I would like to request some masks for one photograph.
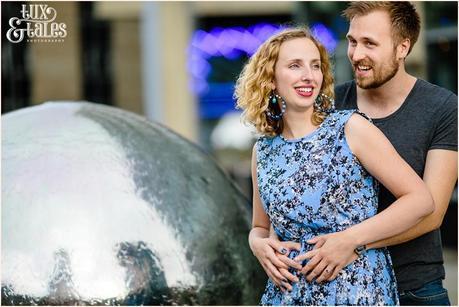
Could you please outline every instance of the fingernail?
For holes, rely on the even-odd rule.
[[[286,254],[287,253],[287,249],[283,248],[281,250],[281,254]]]

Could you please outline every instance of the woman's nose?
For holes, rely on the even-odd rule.
[[[309,69],[305,69],[302,73],[301,80],[304,81],[311,81],[312,79],[311,71]]]

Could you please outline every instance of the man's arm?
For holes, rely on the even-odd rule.
[[[414,226],[405,232],[395,236],[369,244],[366,248],[378,248],[386,246],[390,246],[400,244],[409,241],[438,228],[441,226],[444,216],[447,210],[448,206],[454,186],[457,180],[458,156],[456,151],[437,149],[428,151],[423,179],[431,193],[435,203],[435,208],[434,212],[427,216]]]
[[[423,179],[432,195],[435,205],[435,211],[423,218],[419,223],[402,233],[373,243],[367,244],[367,248],[376,248],[400,244],[411,240],[440,227],[447,209],[455,183],[457,179],[458,159],[457,151],[438,149],[433,149],[428,152],[426,162]],[[333,272],[332,276],[323,273],[315,280],[319,282],[326,280],[331,281],[336,277],[341,269],[341,265]],[[356,259],[356,255],[348,259],[344,267]],[[324,244],[320,242],[310,242],[313,244],[317,243]]]
[[[316,281],[320,282],[327,278],[335,278],[343,267],[355,259],[354,249],[360,246],[391,237],[406,231],[418,223],[426,216],[434,211],[434,201],[426,184],[400,156],[389,141],[379,129],[358,115],[354,114],[350,118],[344,128],[349,147],[365,169],[391,192],[397,199],[384,210],[369,218],[344,230],[334,233],[321,235],[308,240],[308,244],[317,244],[323,241],[321,248],[314,249],[296,257],[295,260],[300,261],[310,259],[301,271],[309,281],[319,276]]]

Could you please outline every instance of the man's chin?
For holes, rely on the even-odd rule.
[[[373,89],[377,88],[382,84],[380,84],[373,79],[365,78],[359,78],[356,76],[354,76],[354,80],[355,80],[357,86],[362,89]]]
[[[355,77],[355,81],[357,86],[360,88],[364,89],[368,89],[373,88],[373,82],[372,82],[369,80],[359,78]]]

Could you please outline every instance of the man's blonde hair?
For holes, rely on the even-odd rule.
[[[344,10],[342,15],[350,22],[355,16],[364,16],[370,13],[378,10],[388,12],[391,22],[392,34],[395,46],[405,39],[410,39],[410,47],[408,53],[410,53],[419,36],[420,30],[420,18],[413,4],[407,1],[356,1],[350,3],[348,7]]]

